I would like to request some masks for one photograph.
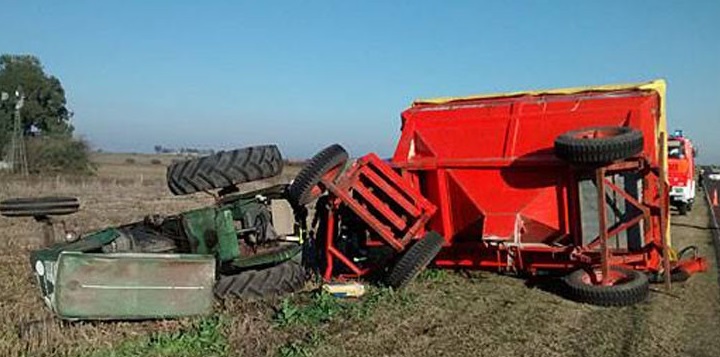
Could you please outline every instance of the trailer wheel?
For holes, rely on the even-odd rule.
[[[36,217],[43,216],[66,215],[78,212],[80,204],[77,198],[69,197],[39,197],[37,198],[18,198],[8,199],[0,202],[0,214],[7,217]]]
[[[642,132],[628,127],[591,127],[567,132],[557,137],[554,143],[555,153],[561,159],[573,164],[584,165],[600,165],[634,156],[642,152],[644,141]]]
[[[318,152],[302,169],[295,178],[288,188],[288,199],[294,207],[300,207],[310,203],[317,198],[324,192],[325,188],[321,186],[321,179],[335,180],[338,177],[348,159],[348,154],[344,148],[338,144],[334,144]]]
[[[575,271],[563,278],[567,291],[568,298],[579,302],[602,306],[629,306],[643,301],[648,297],[649,291],[649,279],[644,273],[629,269],[618,267],[610,267],[611,278],[609,285],[600,285],[601,274],[598,268],[590,272],[583,269]]]
[[[281,173],[283,166],[282,157],[277,145],[265,145],[242,148],[230,151],[223,151],[207,156],[171,164],[167,169],[167,183],[171,192],[176,195],[182,195],[215,189],[219,189],[238,184],[277,176]]]
[[[280,264],[260,269],[247,270],[233,275],[221,275],[214,287],[214,293],[218,298],[239,297],[237,298],[252,300],[280,296],[297,291],[303,288],[305,283],[305,270],[296,260],[288,260]]]
[[[433,231],[427,233],[425,237],[415,243],[410,247],[393,267],[386,281],[387,285],[393,288],[398,289],[405,287],[411,281],[431,262],[440,251],[445,241],[441,235]]]
[[[679,215],[684,216],[686,216],[688,212],[689,205],[685,203],[681,203],[677,206],[679,214]]]

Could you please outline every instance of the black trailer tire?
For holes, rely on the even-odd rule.
[[[235,297],[248,300],[256,300],[280,296],[298,291],[304,287],[305,281],[305,271],[301,264],[296,261],[291,259],[279,264],[266,268],[254,270],[248,270],[232,275],[221,275],[215,284],[214,289],[215,295],[219,298]]]
[[[262,145],[227,151],[223,151],[207,156],[171,164],[167,169],[166,177],[168,186],[171,192],[176,195],[182,195],[215,189],[220,189],[237,184],[274,177],[282,173],[283,163],[281,153],[276,145]]]
[[[300,171],[288,188],[288,201],[295,207],[300,207],[310,203],[316,199],[322,194],[324,189],[318,186],[323,177],[333,180],[337,178],[348,159],[348,153],[340,144],[334,144],[325,148],[312,157],[304,167]]]
[[[396,289],[400,289],[406,286],[435,258],[442,248],[445,240],[441,235],[433,231],[426,233],[425,237],[414,243],[400,258],[392,268],[386,280],[386,284],[391,287]]]
[[[618,267],[610,267],[614,272],[626,276],[619,282],[612,285],[595,285],[584,280],[584,276],[589,275],[586,271],[582,269],[573,272],[563,278],[565,284],[567,297],[574,301],[601,306],[629,306],[646,300],[649,294],[649,279],[647,275],[639,271]]]
[[[80,206],[78,199],[73,197],[38,197],[36,198],[14,198],[5,200],[0,203],[0,214],[7,217],[36,217],[45,216],[68,215],[77,212]]]
[[[578,165],[601,165],[632,157],[642,152],[644,143],[642,132],[628,127],[593,127],[577,130],[569,131],[557,137],[554,143],[554,149],[557,156],[567,162]]]

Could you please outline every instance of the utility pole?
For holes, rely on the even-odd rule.
[[[9,147],[7,153],[6,161],[13,173],[20,174],[27,177],[29,174],[26,149],[23,126],[22,128],[21,110],[24,105],[25,97],[20,88],[15,93],[16,102],[15,103],[13,130]],[[0,98],[4,101],[9,99],[7,93],[3,92]]]

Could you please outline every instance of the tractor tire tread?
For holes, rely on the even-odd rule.
[[[404,253],[393,267],[389,275],[386,280],[386,284],[391,287],[397,289],[405,288],[435,257],[441,250],[445,240],[441,235],[435,232],[429,232],[425,237],[416,242]]]
[[[207,156],[171,164],[168,168],[166,175],[168,187],[173,194],[182,195],[222,188],[234,185],[273,177],[278,175],[282,172],[283,164],[281,153],[276,145],[262,145],[227,151],[223,151]]]
[[[80,203],[78,199],[73,197],[39,197],[35,198],[12,198],[0,202],[0,214],[7,217],[33,217],[59,215],[66,215],[74,213],[78,211],[80,207]]]
[[[221,275],[215,284],[214,291],[215,295],[219,298],[235,297],[248,300],[254,300],[280,296],[297,291],[303,288],[305,283],[305,269],[297,262],[293,260],[289,260],[279,264],[262,269],[249,270],[231,275]]]
[[[288,188],[288,201],[295,207],[300,207],[310,203],[317,198],[313,195],[312,191],[326,173],[339,165],[343,165],[348,159],[348,153],[340,144],[334,144],[323,149],[311,158],[298,174]]]

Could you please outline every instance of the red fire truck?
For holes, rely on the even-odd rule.
[[[676,130],[674,134],[668,138],[668,175],[670,186],[670,201],[672,206],[676,207],[680,214],[684,215],[691,210],[695,199],[696,191],[695,166],[695,161],[696,151],[690,139],[684,136],[681,130]]]

